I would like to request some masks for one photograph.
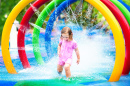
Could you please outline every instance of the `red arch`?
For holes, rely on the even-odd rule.
[[[33,16],[34,12],[32,7],[30,7],[27,11],[23,17],[22,21],[21,21],[19,30],[18,31],[18,38],[17,36],[18,40],[17,38],[18,50],[19,56],[21,61],[24,68],[30,68],[31,67],[27,58],[27,56],[25,50],[25,45],[24,47],[25,43],[24,45],[25,35],[26,29],[30,28],[29,27],[29,23],[28,23],[31,17]],[[35,3],[31,5],[35,7],[38,8],[42,5],[48,1],[50,0],[36,0],[38,1],[34,2]]]

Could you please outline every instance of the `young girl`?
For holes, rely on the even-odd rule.
[[[65,70],[66,76],[68,79],[71,75],[70,67],[72,63],[72,54],[73,50],[75,50],[77,57],[77,64],[79,64],[80,60],[79,50],[78,49],[77,44],[73,39],[73,34],[70,28],[69,27],[65,27],[61,30],[61,34],[60,41],[58,47],[59,63],[58,61],[57,70],[59,74],[61,74],[63,70],[63,65]]]

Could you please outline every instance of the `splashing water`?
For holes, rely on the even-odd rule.
[[[105,76],[102,76],[106,74],[106,75],[110,76],[114,63],[114,61],[112,57],[114,57],[115,56],[110,57],[109,54],[105,54],[104,50],[105,50],[104,46],[114,46],[110,44],[112,43],[106,44],[105,45],[104,39],[106,42],[106,40],[110,41],[108,37],[99,36],[95,36],[95,38],[91,39],[90,40],[87,36],[86,37],[84,32],[75,32],[74,35],[74,39],[77,41],[80,54],[81,60],[79,65],[76,64],[77,57],[76,56],[74,51],[73,56],[73,62],[71,68],[72,77],[96,77],[101,79],[106,80]],[[59,75],[57,73],[57,67],[58,57],[56,54],[50,61],[46,63],[42,66],[35,66],[35,65],[28,69],[24,69],[19,71],[19,74],[26,75],[28,75],[28,77],[23,77],[23,79],[54,79],[59,77]],[[65,77],[65,71],[63,70],[62,76]],[[78,34],[78,38],[77,36]]]
[[[90,4],[88,4],[88,9],[86,15],[87,18],[90,18],[92,12],[93,6]]]
[[[37,18],[40,14],[40,11],[34,6],[30,3],[30,5],[37,16]]]
[[[39,30],[43,29],[43,28],[33,23],[30,22],[28,23],[34,27],[37,27],[35,28]]]

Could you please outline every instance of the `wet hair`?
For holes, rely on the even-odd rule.
[[[72,31],[69,27],[65,27],[61,30],[61,34],[65,34],[68,33],[69,35],[69,39],[73,40],[73,35]]]

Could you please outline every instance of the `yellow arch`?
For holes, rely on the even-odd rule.
[[[11,12],[6,21],[4,26],[2,34],[1,46],[2,50],[1,48],[2,52],[3,60],[6,68],[8,72],[9,73],[13,74],[17,74],[17,73],[12,63],[9,50],[9,40],[11,28],[14,21],[23,8],[31,2],[35,0],[21,0],[14,8]]]
[[[125,50],[124,41],[121,29],[119,24],[114,16],[108,8],[99,0],[84,0],[86,1],[93,5],[95,8],[99,10],[106,19],[110,26],[114,36],[116,51],[115,64],[113,70],[113,71],[109,80],[110,81],[117,81],[119,80],[122,73],[124,63],[125,55]]]

